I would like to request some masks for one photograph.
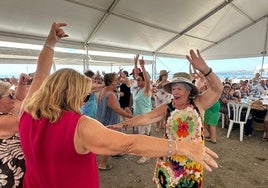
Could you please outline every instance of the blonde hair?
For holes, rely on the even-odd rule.
[[[9,82],[1,81],[0,79],[0,100],[2,97],[9,88],[10,90],[11,84]]]
[[[50,76],[44,81],[39,90],[34,93],[25,103],[25,111],[31,114],[34,119],[47,118],[51,123],[55,122],[59,120],[61,116],[63,111],[73,111],[77,113],[81,113],[80,109],[84,98],[90,92],[92,83],[90,79],[74,70],[73,69],[65,68],[57,71]]]

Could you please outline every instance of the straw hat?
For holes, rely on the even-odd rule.
[[[224,88],[231,88],[231,85],[226,83],[225,85],[224,83]]]
[[[265,109],[261,100],[257,100],[253,102],[251,108],[257,110],[265,110],[266,108]]]
[[[168,83],[163,86],[163,88],[166,92],[171,93],[171,85],[174,83],[185,83],[189,85],[192,89],[190,95],[192,97],[194,97],[199,94],[198,88],[192,83],[190,75],[184,72],[177,72],[179,73],[174,73],[172,80]]]
[[[168,75],[169,71],[163,70],[161,70],[159,75],[161,76],[166,75]]]

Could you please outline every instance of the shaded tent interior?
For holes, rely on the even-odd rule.
[[[64,63],[89,65],[131,65],[133,55],[138,53],[151,57],[154,71],[156,67],[156,57],[184,58],[190,49],[200,49],[205,59],[217,59],[251,57],[265,57],[267,53],[268,7],[268,0],[204,0],[200,1],[192,0],[80,0],[48,0],[44,1],[26,0],[0,1],[0,41],[7,41],[21,43],[26,43],[42,45],[50,26],[53,21],[69,23],[66,32],[71,36],[57,45],[61,47],[83,50],[83,53],[56,52],[55,57],[55,63],[60,65]],[[9,63],[35,62],[38,51],[30,49],[0,47],[0,64]],[[129,58],[110,57],[89,54],[86,50],[122,53],[130,54]]]

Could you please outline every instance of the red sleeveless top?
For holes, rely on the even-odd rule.
[[[26,166],[26,171],[23,184],[25,188],[72,188],[76,187],[83,188],[98,188],[99,186],[97,163],[95,154],[91,153],[82,155],[76,152],[74,146],[74,133],[79,119],[82,115],[72,112],[64,112],[60,120],[55,123],[49,123],[47,119],[43,118],[35,121],[29,113],[24,112],[20,119],[19,128],[19,132],[21,140],[21,145],[25,156]]]

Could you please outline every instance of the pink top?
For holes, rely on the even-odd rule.
[[[50,123],[44,118],[35,121],[29,113],[24,112],[20,120],[19,127],[19,132],[21,139],[21,143],[22,149],[25,155],[26,167],[26,171],[24,179],[24,188],[58,188],[62,187],[67,188],[72,188],[76,187],[83,188],[98,188],[99,186],[98,172],[96,158],[95,154],[91,153],[82,155],[76,152],[74,146],[74,132],[81,114],[77,114],[73,112],[64,112],[60,120],[55,123]]]

